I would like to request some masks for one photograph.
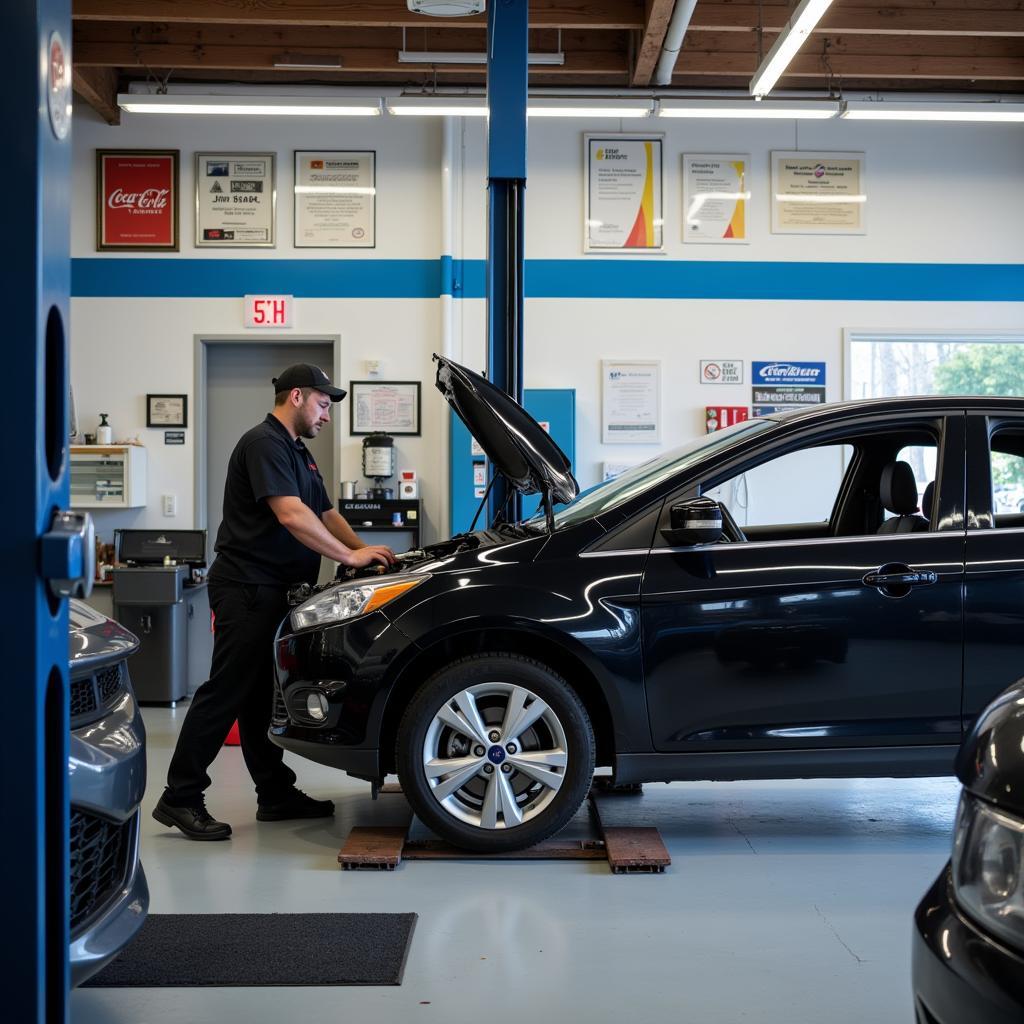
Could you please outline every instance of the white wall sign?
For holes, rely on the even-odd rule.
[[[375,247],[375,152],[324,151],[320,152],[296,151],[294,187],[294,247]]]
[[[244,325],[248,328],[289,328],[293,326],[293,295],[245,295],[243,300],[244,304]]]
[[[662,180],[662,136],[593,135],[584,134],[586,170],[584,252],[618,251],[626,253],[661,252],[664,246]]]
[[[866,234],[866,181],[864,153],[817,153],[772,151],[772,232],[803,234]]]
[[[700,360],[700,383],[705,384],[743,384],[743,360]]]
[[[751,194],[747,185],[747,170],[751,164],[749,155],[684,155],[683,194],[683,242],[691,243],[747,244],[746,209]]]
[[[602,443],[643,444],[660,442],[661,399],[660,386],[660,360],[602,360]]]

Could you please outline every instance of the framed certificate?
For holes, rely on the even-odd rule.
[[[584,224],[584,252],[656,253],[664,251],[664,229],[662,175],[662,136],[602,135],[584,134],[586,176]]]
[[[187,394],[147,394],[147,427],[187,427]]]
[[[355,248],[375,248],[375,151],[295,151],[294,157],[294,247]]]
[[[197,153],[195,171],[195,245],[202,248],[275,247],[276,198],[275,154],[268,153]]]
[[[833,152],[825,153],[773,151],[771,155],[772,233],[813,234],[865,234],[867,202],[865,156],[864,152]]]
[[[661,397],[661,365],[659,360],[602,360],[602,444],[643,444],[660,442]]]
[[[350,412],[350,434],[363,435],[381,432],[393,435],[420,436],[420,382],[378,381],[351,381],[349,390]]]
[[[747,179],[750,160],[749,154],[735,155],[708,154],[704,155],[683,154],[683,208],[684,212],[683,243],[744,244],[748,242],[746,226],[747,220],[747,206],[751,195]]]
[[[97,220],[96,251],[124,250],[145,251],[175,251],[179,249],[178,212],[179,150],[96,150]]]

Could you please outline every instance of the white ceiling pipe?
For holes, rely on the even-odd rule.
[[[654,75],[655,85],[669,85],[682,44],[696,5],[697,0],[677,0],[666,33]]]

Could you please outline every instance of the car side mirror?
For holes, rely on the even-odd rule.
[[[723,531],[723,518],[720,504],[709,498],[702,497],[686,500],[670,507],[670,527],[661,530],[662,536],[673,546],[690,546],[715,543],[721,538]]]

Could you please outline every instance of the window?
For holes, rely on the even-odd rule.
[[[993,506],[996,527],[1024,527],[1024,433],[1016,431],[999,431],[992,437],[990,461]]]
[[[896,456],[896,460],[908,463],[913,471],[918,494],[918,507],[924,517],[930,519],[932,502],[925,503],[926,492],[928,485],[936,480],[937,445],[914,444],[903,446]],[[897,514],[886,509],[884,513],[885,520],[893,517]]]

